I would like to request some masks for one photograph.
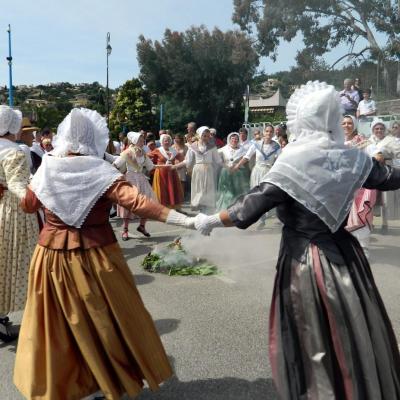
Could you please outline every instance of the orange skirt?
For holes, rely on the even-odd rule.
[[[150,314],[145,308],[132,276],[118,244],[114,243],[102,248],[67,250],[54,250],[37,246],[32,259],[29,277],[28,297],[21,327],[15,363],[14,380],[17,387],[28,400],[78,400],[100,389],[108,400],[117,400],[125,393],[133,397],[141,391],[145,379],[152,390],[157,390],[159,384],[172,375],[172,370]]]
[[[153,182],[153,190],[156,195],[159,202],[163,205],[172,208],[179,208],[183,202],[184,198],[184,194],[182,186],[177,171],[166,167],[164,168],[156,168],[154,173]]]

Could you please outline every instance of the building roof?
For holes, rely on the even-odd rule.
[[[266,98],[262,96],[258,95],[259,96],[250,96],[249,101],[249,107],[250,109],[254,108],[267,107],[285,107],[287,102],[287,101],[282,95],[280,91],[280,89],[279,89],[270,97]]]

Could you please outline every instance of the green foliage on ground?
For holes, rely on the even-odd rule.
[[[183,248],[179,240],[170,244],[164,249],[156,253],[154,252],[147,255],[142,262],[142,267],[146,270],[153,273],[162,273],[167,274],[170,276],[179,276],[196,275],[205,276],[217,274],[218,270],[216,266],[209,263],[203,259],[196,259],[188,255],[186,251]]]

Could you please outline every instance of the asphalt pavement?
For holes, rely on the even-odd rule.
[[[136,224],[131,224],[131,239],[120,243],[144,301],[154,319],[176,374],[174,378],[164,384],[159,392],[153,393],[146,389],[136,400],[277,400],[271,377],[271,372],[268,360],[268,315],[280,238],[280,224],[273,219],[268,221],[267,228],[258,232],[254,226],[245,232],[233,228],[215,230],[210,237],[202,237],[198,234],[155,222],[149,222],[148,229],[152,234],[152,238],[145,238],[135,231]],[[400,223],[390,229],[388,235],[381,235],[378,231],[373,234],[371,242],[371,261],[374,274],[397,335],[400,341],[400,309],[399,300],[400,264]],[[157,246],[164,246],[181,235],[184,246],[194,255],[207,258],[219,267],[219,275],[204,277],[172,277],[144,272],[140,265],[145,255]],[[0,400],[23,400],[12,383],[12,374],[16,344],[5,344],[0,342]],[[113,225],[119,237],[121,230],[121,221],[113,220]],[[12,316],[17,323],[22,316],[19,312]]]

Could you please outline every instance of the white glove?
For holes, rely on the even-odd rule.
[[[222,227],[224,226],[220,218],[219,213],[210,216],[200,213],[194,219],[194,225],[195,229],[199,231],[202,234],[208,236],[214,228],[218,227]]]
[[[184,227],[188,229],[194,229],[195,227],[195,218],[193,217],[189,217],[176,211],[172,209],[170,211],[166,220],[166,223],[172,225],[180,226]]]

